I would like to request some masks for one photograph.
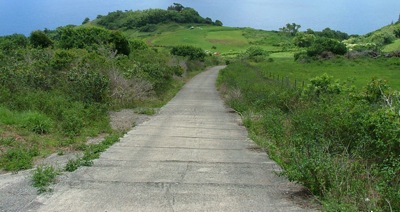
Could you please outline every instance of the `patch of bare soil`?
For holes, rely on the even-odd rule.
[[[133,111],[135,110],[129,109],[124,109],[120,111],[113,111],[109,113],[110,119],[110,124],[112,128],[112,129],[117,130],[127,131],[134,127],[134,126],[139,125],[148,120],[149,120],[150,116],[148,115],[138,114]]]

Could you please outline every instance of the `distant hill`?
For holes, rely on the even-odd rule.
[[[139,11],[141,10],[134,11],[130,10],[125,12],[121,11],[110,12],[107,16],[98,16],[94,22],[96,24],[104,27],[108,29],[116,30],[117,29],[121,30],[136,29],[142,32],[151,32],[156,30],[156,24],[174,23],[187,24],[185,23],[204,24],[222,26],[222,22],[218,20],[214,21],[210,18],[204,18],[200,16],[198,12],[194,9],[189,7],[185,7],[182,5],[175,2],[173,6],[172,4],[167,10],[159,9],[150,9]]]

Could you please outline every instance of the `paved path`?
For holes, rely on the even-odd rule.
[[[255,144],[247,138],[246,129],[240,125],[240,118],[225,107],[216,90],[215,83],[218,72],[222,67],[215,67],[195,77],[155,116],[148,121],[134,128],[123,137],[121,141],[102,154],[92,167],[82,167],[75,172],[65,175],[57,185],[53,193],[39,197],[30,207],[32,211],[309,211],[299,207],[286,194],[297,187],[274,174],[279,168],[264,152],[259,150]]]

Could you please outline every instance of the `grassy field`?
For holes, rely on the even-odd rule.
[[[394,58],[388,59],[384,58],[380,59],[365,59],[349,60],[342,58],[331,60],[321,61],[317,61],[309,63],[300,63],[296,62],[285,53],[281,53],[277,54],[273,54],[274,62],[260,64],[260,67],[265,74],[283,77],[287,77],[291,80],[306,81],[314,77],[319,76],[325,73],[343,82],[349,79],[354,82],[354,85],[359,88],[364,86],[375,77],[383,79],[388,81],[389,85],[396,90],[400,90],[400,71],[399,67],[400,63],[400,58]]]
[[[235,56],[243,52],[251,46],[258,46],[270,52],[281,52],[285,50],[277,44],[287,40],[287,38],[278,34],[275,32],[246,28],[223,27],[207,25],[182,25],[170,24],[168,25],[162,25],[158,27],[157,31],[150,33],[144,33],[133,30],[129,30],[124,33],[129,37],[134,38],[134,37],[143,39],[151,46],[160,46],[167,47],[179,45],[190,45],[202,48],[213,53],[216,52],[224,56],[229,57]]]

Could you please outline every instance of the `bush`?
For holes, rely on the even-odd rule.
[[[65,49],[70,49],[74,48],[85,49],[92,51],[103,45],[106,46],[111,46],[113,50],[115,50],[121,54],[129,55],[130,51],[129,42],[125,36],[121,32],[117,31],[111,31],[103,28],[97,27],[81,27],[67,26],[65,27],[61,27],[56,30],[57,34],[58,42],[58,46]]]
[[[136,50],[143,50],[148,49],[148,46],[144,41],[140,40],[131,40],[130,43],[130,48]]]
[[[338,55],[343,55],[347,52],[347,48],[345,44],[336,40],[331,39],[327,38],[317,38],[313,44],[307,49],[307,55],[311,57],[314,57],[319,55],[324,52],[331,52]]]
[[[59,173],[53,166],[40,166],[36,168],[37,169],[33,172],[32,179],[32,183],[34,187],[38,188],[38,193],[42,193],[48,191],[49,191],[47,187],[52,183],[54,183],[56,178]]]
[[[29,42],[29,40],[24,36],[26,35],[18,34],[12,34],[14,35],[4,36],[0,37],[0,52],[2,51],[6,53],[9,53],[17,49],[24,48],[26,48]]]
[[[245,54],[245,57],[256,62],[266,61],[265,60],[266,58],[269,54],[263,49],[259,47],[253,47],[255,46],[248,48],[244,54]]]
[[[41,48],[46,48],[52,45],[53,43],[47,36],[45,33],[39,30],[35,31],[33,31],[30,35],[30,43],[36,48],[40,47]]]
[[[393,33],[385,32],[376,32],[378,33],[374,33],[370,38],[370,42],[372,42],[379,46],[381,46],[393,43],[396,38],[394,34]]]
[[[87,103],[92,103],[97,102],[99,103],[106,102],[109,89],[108,84],[109,86],[109,79],[105,76],[99,72],[91,71],[83,69],[73,70],[68,73],[68,78],[69,94],[75,99]]]
[[[176,46],[171,49],[171,54],[174,55],[186,57],[189,57],[190,60],[197,60],[204,61],[206,54],[201,48],[190,46]]]
[[[61,124],[62,132],[65,135],[72,137],[80,134],[81,131],[84,126],[83,118],[83,114],[80,112],[84,109],[82,108],[72,108],[74,109],[67,110],[62,113],[62,120]]]

